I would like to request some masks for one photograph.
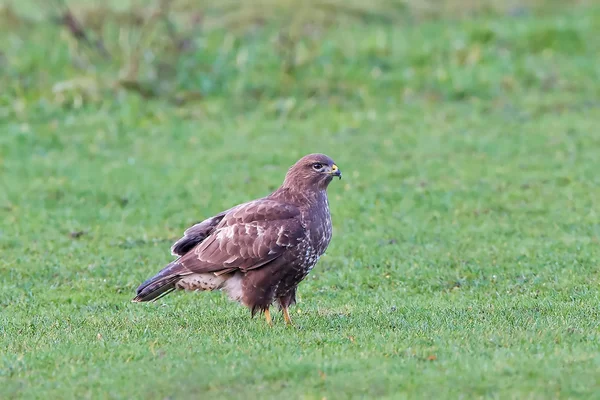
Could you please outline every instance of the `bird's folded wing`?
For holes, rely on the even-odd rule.
[[[207,238],[210,234],[222,220],[223,218],[230,210],[227,210],[196,224],[184,231],[184,236],[174,243],[171,248],[171,253],[174,255],[182,256],[186,254],[198,244]]]
[[[283,255],[285,251],[300,244],[305,236],[303,227],[301,223],[299,210],[295,206],[284,204],[272,200],[260,199],[234,208],[224,215],[221,221],[208,236],[194,248],[179,259],[178,263],[188,271],[197,273],[216,272],[227,272],[235,270],[247,271],[264,265]]]

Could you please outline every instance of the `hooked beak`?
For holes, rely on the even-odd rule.
[[[335,176],[339,178],[340,179],[342,178],[342,174],[337,165],[335,164],[333,164],[329,173],[331,176]]]

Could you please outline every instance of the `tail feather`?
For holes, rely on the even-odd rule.
[[[137,295],[132,300],[132,302],[142,302],[155,301],[176,289],[176,284],[181,278],[181,265],[174,262],[166,267],[155,276],[147,280],[139,286],[136,293]]]

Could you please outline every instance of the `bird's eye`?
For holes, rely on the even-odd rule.
[[[321,170],[323,167],[324,166],[320,163],[315,163],[312,165],[313,169],[317,170]]]

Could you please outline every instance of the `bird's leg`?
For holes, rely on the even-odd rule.
[[[288,311],[288,307],[282,307],[282,310],[286,324],[287,325],[293,325]]]
[[[291,291],[286,295],[278,299],[280,307],[282,311],[285,321],[286,325],[291,326],[293,326],[293,324],[289,314],[289,310],[288,309],[290,305],[295,303],[295,289]]]
[[[264,312],[266,320],[269,326],[273,326],[273,325],[269,309],[267,308]]]

